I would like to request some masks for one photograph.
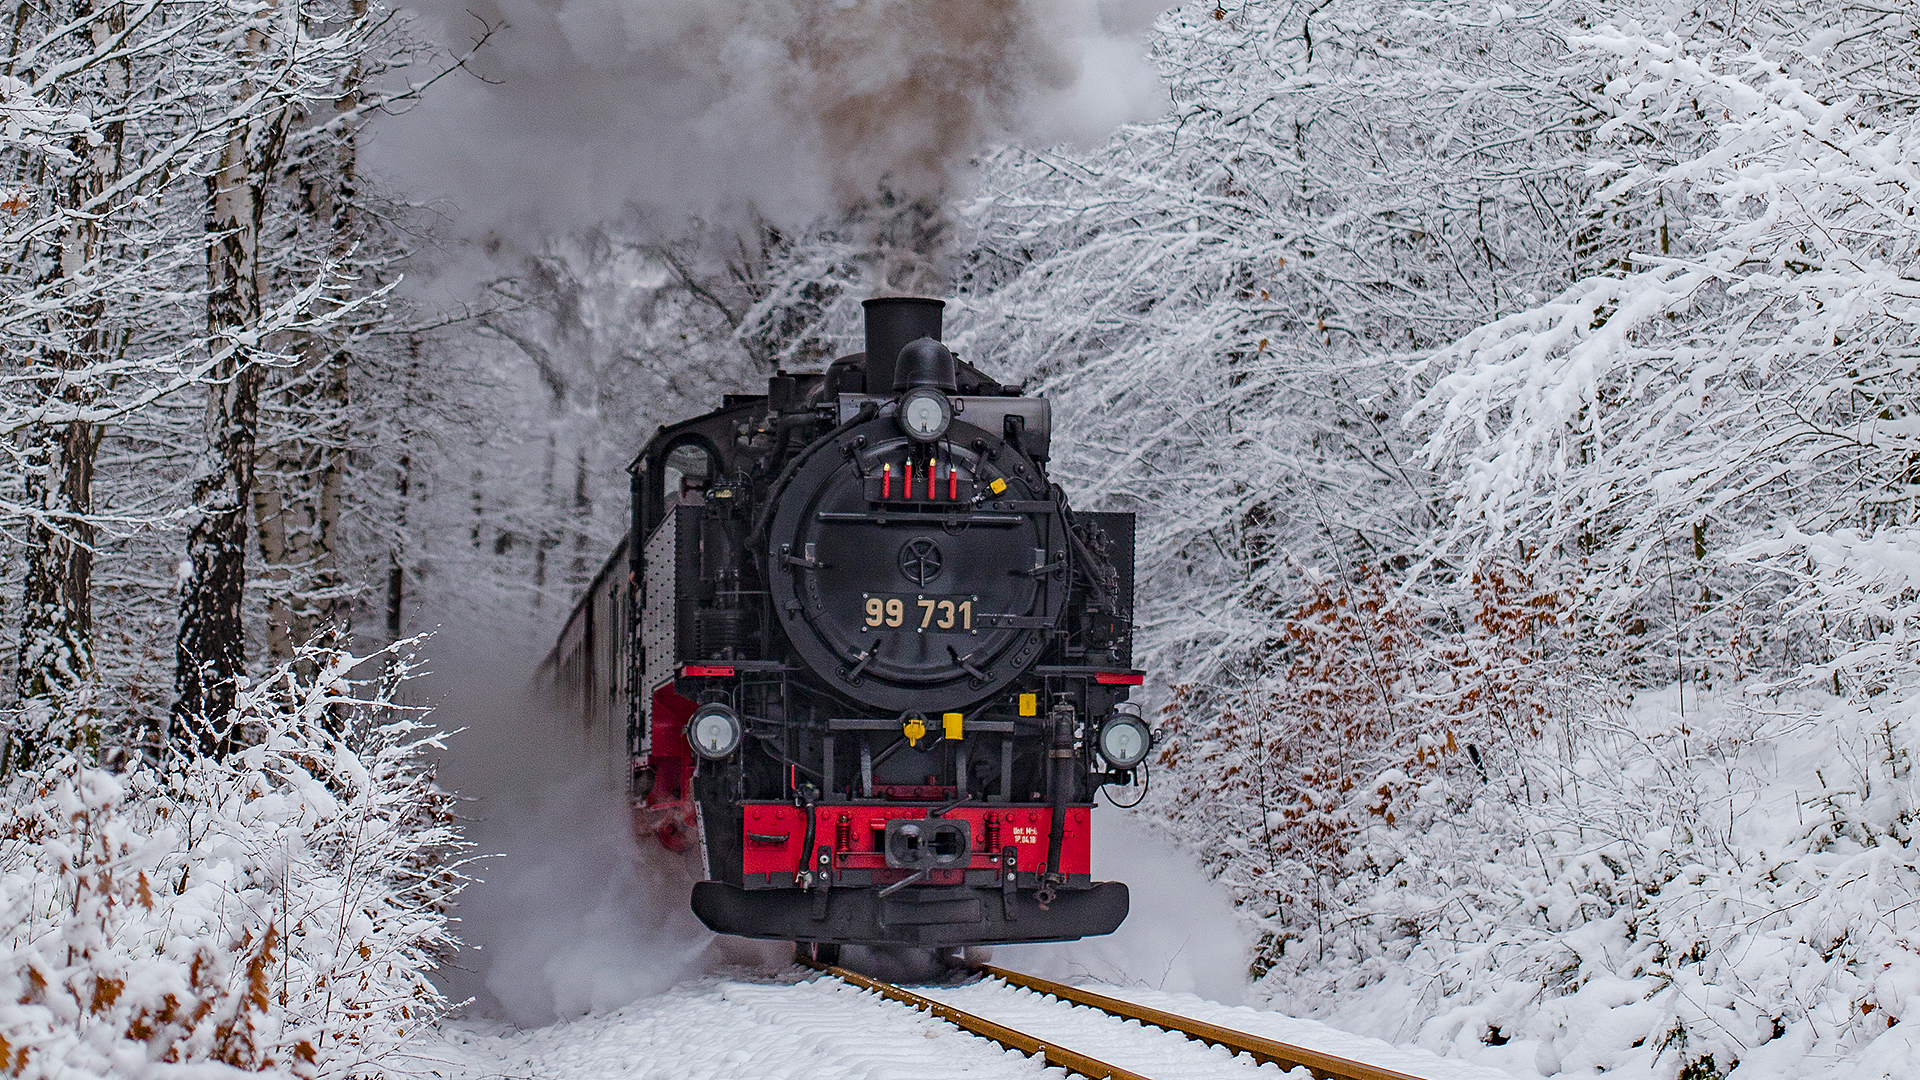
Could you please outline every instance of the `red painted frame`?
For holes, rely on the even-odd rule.
[[[966,869],[989,870],[998,868],[999,848],[1010,844],[1016,848],[1016,870],[1036,873],[1048,857],[1050,806],[1007,806],[966,806],[946,811],[944,818],[969,822],[974,854]],[[834,869],[888,872],[881,842],[888,819],[924,819],[929,807],[866,805],[816,806],[815,844],[834,848]],[[793,874],[802,869],[805,822],[802,809],[787,803],[743,803],[743,874]],[[1090,807],[1068,808],[1061,857],[1062,873],[1090,874]],[[989,847],[989,837],[997,835],[998,843]]]

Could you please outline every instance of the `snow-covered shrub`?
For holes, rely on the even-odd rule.
[[[1540,1072],[1615,1068],[1667,1077],[1900,1075],[1911,1068],[1912,1042],[1891,1022],[1919,1004],[1908,908],[1920,868],[1912,847],[1915,575],[1913,292],[1908,269],[1920,248],[1910,57],[1914,13],[1810,2],[1772,6],[1735,31],[1675,8],[1570,33],[1569,46],[1606,61],[1598,105],[1609,115],[1581,168],[1610,182],[1596,199],[1657,198],[1670,212],[1626,261],[1580,279],[1545,302],[1489,322],[1436,356],[1418,422],[1436,425],[1425,462],[1450,481],[1457,513],[1434,558],[1473,565],[1522,541],[1581,560],[1572,616],[1586,652],[1598,627],[1641,639],[1634,679],[1680,679],[1624,712],[1589,702],[1557,716],[1542,739],[1492,767],[1485,789],[1415,832],[1374,824],[1363,846],[1395,871],[1350,912],[1355,939],[1341,986],[1376,1000],[1418,984],[1428,1039],[1457,1044],[1535,1039]],[[1326,984],[1297,965],[1270,977],[1283,995]],[[1789,696],[1795,682],[1834,696]]]
[[[1156,765],[1173,775],[1159,812],[1199,853],[1264,930],[1252,967],[1259,975],[1289,953],[1319,956],[1353,947],[1354,920],[1367,921],[1373,896],[1383,883],[1408,881],[1407,855],[1379,838],[1419,832],[1470,807],[1498,773],[1506,798],[1529,801],[1542,790],[1537,747],[1589,699],[1603,699],[1590,675],[1579,675],[1567,629],[1568,595],[1541,583],[1532,567],[1496,561],[1474,576],[1472,598],[1457,612],[1431,610],[1383,571],[1363,569],[1358,583],[1319,574],[1310,597],[1288,616],[1265,666],[1245,673],[1233,692],[1179,686],[1166,708],[1165,744]]]
[[[1164,733],[1173,740],[1159,763],[1173,771],[1178,793],[1169,801],[1167,815],[1188,828],[1209,860],[1265,915],[1283,911],[1311,920],[1333,906],[1355,830],[1370,810],[1389,813],[1355,790],[1412,764],[1427,731],[1408,684],[1421,650],[1419,614],[1404,597],[1395,597],[1383,576],[1373,571],[1353,585],[1324,578],[1285,625],[1286,638],[1270,669],[1252,677],[1244,690],[1228,695],[1176,694]]]
[[[440,738],[393,700],[410,662],[395,650],[367,660],[330,648],[312,648],[243,691],[232,719],[247,732],[246,746],[226,759],[140,764],[118,775],[68,758],[10,781],[0,846],[0,1073],[63,1080],[213,1077],[239,1072],[342,1078],[362,1073],[444,1005],[426,974],[435,956],[452,943],[445,907],[462,880],[452,861],[463,848],[422,754]],[[386,669],[356,678],[362,666]]]
[[[1370,821],[1355,842],[1355,862],[1377,867],[1321,949],[1290,948],[1274,956],[1261,985],[1279,1006],[1329,1013],[1356,1027],[1470,1055],[1506,1054],[1546,1075],[1611,1070],[1670,1079],[1907,1076],[1912,1046],[1896,1022],[1920,1010],[1920,961],[1911,906],[1920,878],[1913,824],[1920,797],[1911,762],[1920,740],[1909,708],[1831,699],[1717,698],[1680,716],[1666,691],[1555,728],[1515,759],[1489,762],[1487,779],[1415,821]]]

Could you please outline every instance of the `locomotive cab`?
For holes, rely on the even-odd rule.
[[[1047,402],[1001,385],[958,358],[940,341],[941,300],[891,297],[867,301],[867,348],[814,374],[775,374],[765,396],[728,395],[721,410],[660,430],[632,466],[634,518],[626,550],[631,622],[617,665],[625,691],[636,828],[674,847],[700,846],[707,872],[691,897],[695,913],[716,932],[806,942],[939,947],[1068,939],[1113,931],[1128,911],[1126,885],[1091,878],[1092,797],[1102,784],[1132,782],[1151,740],[1128,696],[1143,674],[1131,668],[1133,515],[1075,512],[1046,474],[1051,422]]]

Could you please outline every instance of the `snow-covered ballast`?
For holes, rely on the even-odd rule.
[[[803,942],[951,946],[1065,939],[1112,932],[1128,911],[1126,885],[1091,879],[1092,798],[1100,785],[1135,783],[1152,739],[1129,695],[1143,674],[1131,668],[1133,515],[1075,512],[1045,473],[1050,437],[1048,402],[1001,385],[954,356],[940,340],[942,302],[918,297],[867,300],[867,348],[814,374],[774,374],[767,395],[728,395],[721,410],[660,430],[632,466],[634,510],[626,580],[637,592],[625,650],[591,652],[625,668],[636,826],[670,845],[700,843],[707,872],[692,894],[693,911],[716,932]]]

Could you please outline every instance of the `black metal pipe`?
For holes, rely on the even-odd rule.
[[[1062,850],[1067,812],[1074,792],[1077,755],[1074,748],[1075,710],[1071,704],[1061,701],[1051,709],[1052,729],[1049,752],[1051,768],[1051,824],[1048,845],[1047,878],[1043,883],[1043,894],[1050,897],[1051,891],[1045,885],[1063,883],[1065,879],[1061,869]]]
[[[884,898],[920,882],[929,876],[933,868],[926,867],[880,890],[877,896]]]
[[[816,821],[817,817],[814,800],[796,791],[794,800],[805,816],[803,845],[801,851],[801,862],[795,876],[796,884],[814,885],[813,849],[816,830]]]
[[[922,337],[941,340],[943,300],[918,297],[878,297],[862,301],[865,314],[866,393],[883,397],[891,394],[894,386],[895,363],[902,348],[910,342]]]

